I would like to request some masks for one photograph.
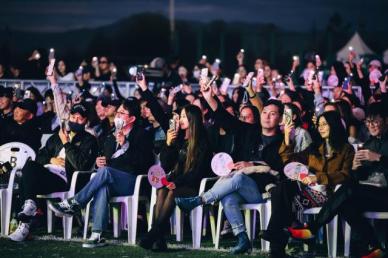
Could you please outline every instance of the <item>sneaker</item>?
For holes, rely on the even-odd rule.
[[[301,227],[289,227],[288,230],[292,238],[299,240],[309,240],[315,237],[311,230],[305,225]]]
[[[369,253],[361,257],[364,258],[381,258],[385,257],[386,253],[381,249],[379,248],[375,248],[371,250],[370,249]]]
[[[37,213],[37,207],[35,201],[29,199],[25,201],[22,207],[22,211],[18,213],[17,217],[18,219],[19,220],[23,222],[27,222],[31,220]]]
[[[232,229],[231,224],[226,220],[225,219],[222,231],[220,233],[221,236],[223,236],[233,232]]]
[[[108,245],[107,244],[104,238],[101,238],[101,234],[100,233],[92,232],[91,237],[82,244],[82,247],[85,248],[91,248],[102,247],[106,245]]]
[[[13,241],[19,242],[23,241],[28,237],[29,233],[29,225],[28,223],[24,223],[20,222],[18,228],[13,233],[9,235],[9,239]]]
[[[195,196],[197,197],[179,198],[175,198],[175,201],[178,207],[185,212],[188,213],[193,209],[202,204],[202,198],[199,196]]]
[[[55,212],[57,216],[72,216],[80,213],[81,212],[81,208],[74,198],[69,198],[71,199],[66,199],[61,202],[55,202],[55,203],[50,201],[49,204],[49,208]]]

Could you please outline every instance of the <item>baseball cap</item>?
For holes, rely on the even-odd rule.
[[[70,111],[71,114],[79,113],[82,117],[87,117],[87,110],[85,106],[81,104],[77,104],[73,106]]]
[[[36,115],[37,110],[37,106],[36,102],[31,99],[25,99],[20,102],[17,102],[15,106],[16,107],[18,107],[22,109],[27,110],[33,114]]]

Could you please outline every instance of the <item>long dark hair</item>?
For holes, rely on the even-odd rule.
[[[206,148],[207,142],[207,137],[206,130],[203,123],[202,113],[199,107],[192,105],[188,105],[183,108],[186,113],[187,118],[189,123],[189,135],[188,142],[186,159],[185,164],[185,173],[194,167],[195,162],[198,162],[197,158],[202,150],[203,152],[203,148]]]
[[[340,151],[347,141],[348,139],[346,131],[342,123],[340,114],[338,112],[334,111],[328,111],[330,112],[325,112],[320,115],[317,120],[317,124],[316,126],[318,129],[318,125],[321,117],[324,117],[330,129],[329,138],[329,143],[332,148],[337,151]],[[321,142],[322,144],[323,140],[321,137]]]

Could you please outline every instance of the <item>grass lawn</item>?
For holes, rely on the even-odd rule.
[[[188,258],[203,257],[210,258],[223,257],[227,258],[232,257],[252,257],[265,258],[269,255],[260,251],[260,241],[256,239],[253,243],[253,252],[249,255],[242,255],[238,256],[230,254],[230,248],[236,244],[236,239],[231,234],[221,238],[219,250],[215,250],[209,232],[206,237],[202,237],[200,250],[192,250],[192,244],[191,233],[189,225],[185,225],[184,237],[184,241],[179,243],[175,242],[175,236],[169,236],[168,241],[169,251],[165,253],[161,253],[144,250],[137,246],[132,246],[128,245],[126,237],[126,231],[123,231],[119,239],[114,239],[111,230],[103,234],[107,240],[108,246],[94,249],[88,249],[82,248],[81,231],[79,227],[73,225],[73,238],[69,241],[64,241],[62,227],[60,218],[56,220],[53,234],[48,234],[46,230],[46,222],[43,220],[37,224],[33,233],[35,239],[20,243],[16,243],[4,238],[0,238],[0,258],[6,258],[17,257],[24,258],[28,257],[39,258],[50,258],[75,257],[79,258],[96,257],[110,257],[108,258],[125,257],[177,257]],[[303,246],[301,243],[290,243],[289,248],[287,252],[297,257],[301,257]],[[314,255],[308,257],[327,257],[327,249],[326,244],[318,244]],[[146,230],[146,225],[139,226],[137,239],[141,238]],[[339,256],[343,253],[343,249],[339,244],[338,249]]]

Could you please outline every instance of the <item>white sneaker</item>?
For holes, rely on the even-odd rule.
[[[26,220],[30,219],[36,215],[37,211],[37,207],[35,201],[34,201],[30,199],[26,200],[22,208],[22,211],[18,213],[18,219],[22,221],[26,221]]]
[[[19,242],[24,241],[27,237],[29,233],[29,224],[27,223],[20,223],[18,227],[15,232],[13,232],[10,236],[9,234],[9,239],[13,241]]]
[[[90,248],[101,247],[106,245],[105,239],[103,238],[101,238],[101,233],[93,232],[92,231],[91,237],[82,244],[82,247],[85,248]]]

